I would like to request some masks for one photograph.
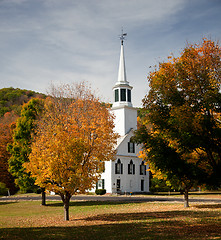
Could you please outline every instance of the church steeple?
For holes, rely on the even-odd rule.
[[[128,34],[122,32],[122,33],[120,37],[121,42],[121,46],[120,57],[118,75],[118,79],[114,87],[113,86],[114,96],[114,100],[113,107],[126,106],[132,107],[131,98],[131,92],[132,88],[127,80],[126,75],[126,71],[124,53],[124,45],[123,45],[125,37]]]
[[[120,59],[119,65],[118,78],[118,83],[128,83],[126,77],[125,59],[124,58],[124,44],[123,46],[124,36],[127,36],[126,35],[125,33],[123,37],[123,35],[122,33],[120,40],[121,38],[121,44]]]

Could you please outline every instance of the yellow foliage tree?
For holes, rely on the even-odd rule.
[[[65,216],[65,220],[69,220],[69,202],[72,195],[78,192],[82,194],[85,190],[90,189],[95,185],[104,169],[104,161],[114,159],[115,152],[114,147],[118,136],[113,131],[114,126],[113,117],[105,106],[91,93],[90,89],[86,87],[84,83],[73,86],[68,85],[64,85],[59,89],[53,88],[53,97],[49,97],[45,102],[45,112],[44,116],[40,121],[38,125],[37,134],[32,145],[32,151],[30,155],[30,162],[25,164],[26,168],[36,180],[36,184],[60,195],[64,204]]]

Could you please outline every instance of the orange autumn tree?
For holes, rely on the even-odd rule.
[[[168,61],[160,63],[158,67],[149,74],[148,78],[150,90],[143,100],[143,106],[146,113],[142,120],[141,126],[137,132],[137,141],[144,146],[143,152],[155,171],[159,171],[169,180],[177,179],[183,186],[185,193],[185,206],[188,206],[188,191],[193,185],[208,184],[214,187],[221,187],[221,123],[220,119],[221,105],[221,48],[218,43],[212,41],[204,38],[199,44],[188,44],[179,57],[168,57]]]
[[[15,122],[18,117],[13,111],[4,114],[4,116],[0,118],[0,183],[4,183],[9,190],[11,195],[12,194],[13,194],[18,190],[15,185],[13,176],[12,176],[8,170],[9,170],[9,166],[8,162],[10,157],[10,153],[7,150],[7,145],[11,143],[12,143],[13,139],[12,138],[12,131],[15,126]]]
[[[15,183],[14,185],[14,180],[13,176],[9,173],[8,168],[9,168],[8,163],[9,157],[10,159],[10,155],[7,151],[7,145],[12,142],[12,135],[11,131],[10,126],[9,124],[4,124],[0,123],[0,183],[4,183],[11,193],[14,193],[16,190]]]
[[[113,117],[107,109],[84,83],[73,85],[64,85],[59,88],[52,87],[52,96],[45,100],[45,111],[44,116],[39,122],[36,136],[32,146],[32,151],[30,155],[30,162],[25,164],[26,169],[31,172],[31,174],[35,179],[36,184],[60,195],[64,205],[65,215],[65,220],[69,220],[69,202],[72,195],[78,193],[82,193],[91,188],[95,185],[104,169],[104,161],[114,159],[115,152],[114,147],[116,143],[117,136],[113,131],[114,126]]]

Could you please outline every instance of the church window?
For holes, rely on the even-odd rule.
[[[119,158],[116,164],[115,162],[115,174],[123,174],[123,165],[120,160]]]
[[[146,164],[145,166],[143,160],[140,166],[140,175],[146,175]]]
[[[120,89],[121,97],[121,101],[126,101],[126,89]]]
[[[100,181],[99,179],[96,185],[96,189],[105,189],[105,186],[104,179],[100,179]]]
[[[133,174],[134,176],[135,172],[135,163],[134,165],[132,160],[130,160],[130,163],[128,165],[128,174]]]
[[[119,89],[116,89],[115,92],[115,102],[118,102],[119,100]]]
[[[126,101],[131,102],[131,90],[129,88],[127,91],[128,100]]]
[[[128,153],[135,153],[135,144],[132,142],[128,142]]]

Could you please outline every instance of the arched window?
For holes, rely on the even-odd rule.
[[[119,160],[118,158],[117,163],[115,163],[115,174],[123,174],[123,163],[122,165],[120,158]]]
[[[140,175],[146,175],[146,164],[145,166],[144,162],[143,160],[140,166]]]
[[[131,158],[129,165],[128,163],[128,174],[135,174],[135,163],[134,165],[132,160]]]

